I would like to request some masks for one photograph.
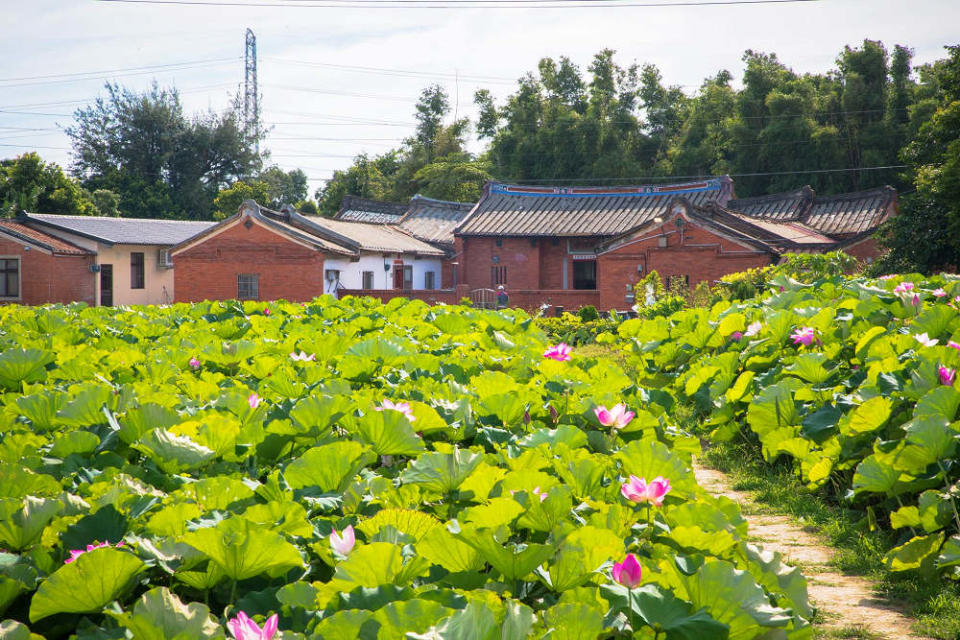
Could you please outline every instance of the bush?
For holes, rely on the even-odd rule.
[[[577,314],[582,322],[588,322],[598,320],[600,317],[598,312],[595,306],[591,305],[588,305],[580,308]]]

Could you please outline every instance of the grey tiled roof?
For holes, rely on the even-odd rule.
[[[717,205],[699,210],[714,222],[728,226],[762,242],[779,251],[795,251],[805,247],[810,248],[830,248],[837,245],[838,241],[797,220],[781,220],[751,216]]]
[[[424,241],[433,243],[452,249],[454,242],[454,229],[469,213],[476,203],[464,203],[438,200],[422,196],[418,194],[411,199],[407,212],[400,222],[401,227],[414,236]]]
[[[713,202],[725,204],[732,194],[732,182],[728,176],[684,184],[623,187],[531,187],[489,183],[484,196],[470,215],[456,228],[455,233],[466,236],[530,236],[605,237],[620,235],[667,213],[674,196],[681,196],[697,207]]]
[[[21,220],[49,232],[59,230],[110,244],[175,245],[215,225],[216,222],[123,218],[96,216],[78,216],[28,213],[21,216]]]
[[[387,225],[348,221],[314,216],[298,216],[291,221],[294,225],[298,221],[306,223],[302,228],[313,233],[328,232],[328,237],[334,241],[342,244],[341,239],[346,240],[355,249],[362,251],[394,253],[413,253],[423,255],[441,256],[445,253],[436,247],[415,238],[394,225]]]
[[[351,195],[344,195],[340,209],[334,219],[379,224],[385,224],[398,223],[407,210],[407,204],[380,201]]]
[[[726,208],[754,217],[776,220],[799,220],[807,210],[815,195],[813,189],[808,185],[794,191],[748,198],[732,199],[727,202]]]
[[[805,223],[829,235],[843,237],[863,233],[874,229],[887,218],[891,211],[891,205],[896,198],[896,190],[887,186],[872,190],[815,198],[808,213],[804,218]]]

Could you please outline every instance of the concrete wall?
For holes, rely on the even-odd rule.
[[[248,228],[242,224],[233,225],[174,256],[176,289],[176,302],[193,302],[208,299],[213,300],[234,299],[238,296],[237,274],[257,274],[259,278],[259,300],[286,299],[292,301],[307,301],[324,293],[324,255],[312,247],[293,241],[256,221]]]
[[[95,261],[94,256],[53,255],[37,247],[0,235],[0,258],[20,258],[20,279],[19,296],[15,298],[0,298],[0,304],[9,303],[28,305],[39,305],[49,303],[85,302],[92,305],[95,301],[95,274],[90,271],[90,267]]]
[[[175,300],[175,278],[172,269],[160,268],[158,264],[159,250],[169,248],[155,245],[109,244],[100,243],[53,227],[43,226],[43,231],[95,252],[97,256],[96,263],[100,265],[110,264],[113,268],[113,305],[169,304]],[[130,253],[142,252],[144,256],[144,289],[131,289],[131,260]],[[98,305],[101,299],[100,276],[96,273],[95,283],[96,289],[95,298]]]
[[[373,290],[393,289],[393,267],[396,254],[363,253],[358,261],[353,261],[348,257],[328,257],[325,262],[325,270],[340,270],[340,289],[357,290],[363,289],[362,272],[367,271],[373,272]],[[441,286],[442,266],[440,258],[416,258],[411,255],[402,255],[404,265],[413,265],[413,290],[425,289],[425,274],[431,270],[434,274],[434,288]],[[324,281],[325,292],[336,295],[337,283]],[[384,271],[384,264],[390,265],[390,271]]]

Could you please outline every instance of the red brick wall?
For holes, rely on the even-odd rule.
[[[259,296],[260,300],[286,299],[292,301],[306,301],[324,293],[323,255],[315,250],[296,243],[254,222],[249,229],[239,223],[195,246],[174,256],[175,300],[179,302],[232,299],[237,297],[237,274],[259,274]]]
[[[27,305],[37,305],[51,303],[85,302],[91,305],[95,304],[95,274],[90,271],[90,266],[95,263],[95,256],[51,255],[35,247],[31,247],[29,251],[24,250],[25,243],[12,241],[5,236],[0,236],[0,256],[20,257],[20,300],[0,300],[0,303],[9,302]]]
[[[869,237],[859,242],[847,246],[842,249],[848,255],[855,257],[861,261],[865,262],[868,258],[875,259],[881,255],[876,239]]]
[[[455,283],[453,281],[453,263],[458,261],[455,259],[443,259],[441,263],[440,282],[438,283],[440,287],[445,289],[454,287]]]
[[[494,255],[500,259],[496,266],[507,267],[507,289],[539,289],[539,247],[532,246],[529,238],[502,238],[470,237],[463,240],[460,244],[463,248],[463,252],[459,257],[461,282],[468,283],[471,289],[482,288],[491,288],[491,269]],[[495,246],[498,239],[503,246]]]
[[[551,290],[563,290],[563,273],[564,269],[563,260],[567,258],[566,270],[568,286],[572,286],[572,272],[571,261],[567,255],[566,241],[562,238],[558,238],[559,242],[555,245],[551,239],[538,239],[540,264],[539,281],[539,288]]]

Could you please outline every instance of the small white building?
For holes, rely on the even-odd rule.
[[[398,226],[300,215],[291,207],[286,207],[280,213],[261,210],[267,215],[279,216],[286,223],[354,251],[354,257],[327,257],[324,263],[324,292],[336,295],[340,289],[367,291],[372,290],[416,290],[440,288],[442,265],[445,253],[442,249],[417,239]]]

